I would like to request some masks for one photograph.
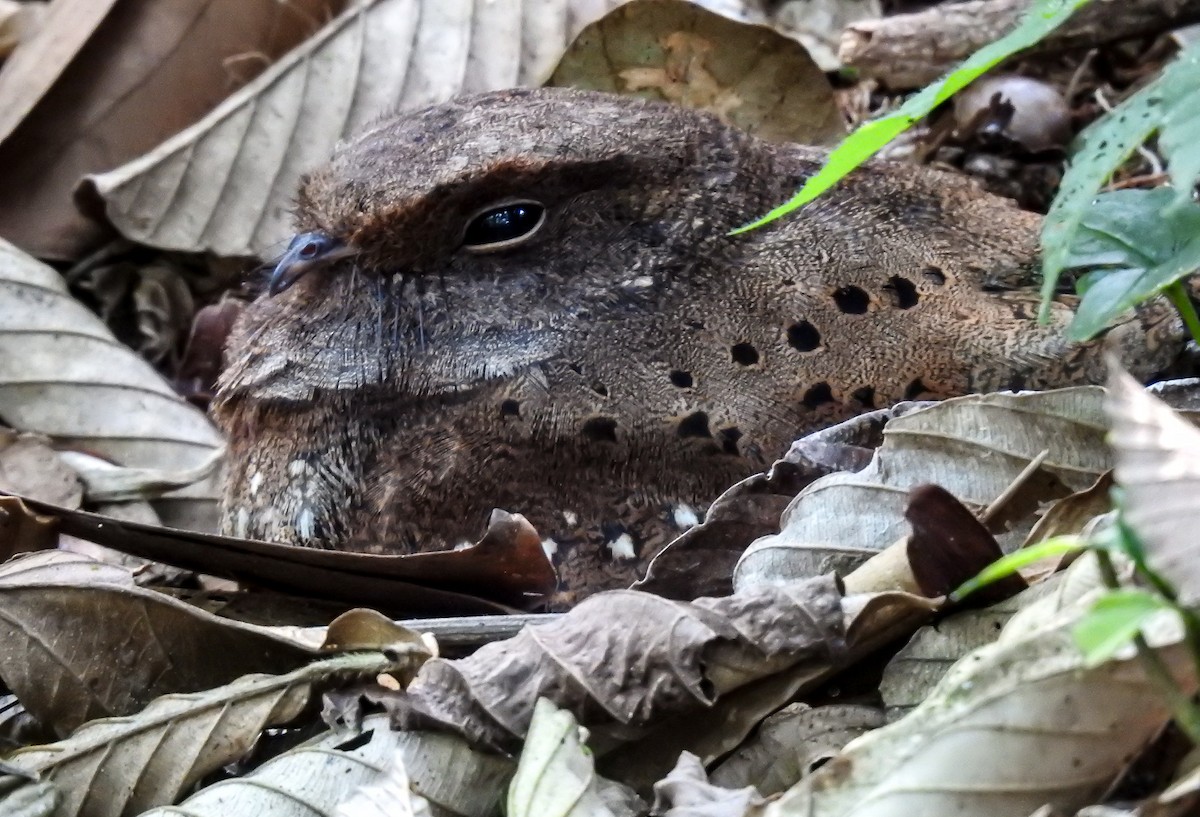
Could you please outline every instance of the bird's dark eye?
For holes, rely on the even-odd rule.
[[[316,240],[309,240],[299,248],[298,255],[305,260],[311,260],[320,254],[327,242]]]
[[[488,208],[475,215],[468,224],[463,240],[464,247],[471,252],[490,252],[514,246],[530,238],[545,222],[545,209],[541,204],[531,201],[518,201]]]

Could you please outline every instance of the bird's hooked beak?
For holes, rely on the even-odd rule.
[[[355,254],[354,249],[325,234],[316,232],[300,233],[293,238],[284,254],[278,260],[270,276],[268,287],[268,295],[274,296],[286,290],[307,273],[334,261]]]

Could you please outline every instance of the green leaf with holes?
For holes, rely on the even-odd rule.
[[[1182,207],[1175,207],[1175,192],[1168,187],[1149,190],[1124,190],[1100,194],[1083,214],[1071,244],[1064,255],[1065,268],[1088,270],[1076,285],[1082,299],[1068,333],[1073,340],[1087,340],[1103,330],[1123,313],[1195,271],[1200,265],[1200,205],[1190,202]]]
[[[889,142],[987,71],[1013,54],[1036,43],[1064,22],[1088,0],[1036,0],[1016,28],[1000,39],[977,51],[946,77],[928,86],[892,113],[863,124],[832,151],[825,164],[817,174],[808,179],[796,195],[758,220],[732,231],[734,235],[757,228],[792,212],[818,197],[876,153]]]
[[[1068,268],[1078,233],[1102,186],[1119,166],[1154,133],[1162,129],[1170,148],[1163,146],[1178,180],[1186,182],[1184,201],[1176,194],[1168,205],[1171,211],[1186,209],[1183,205],[1190,203],[1190,188],[1200,170],[1200,118],[1195,108],[1197,88],[1200,83],[1200,45],[1199,41],[1181,53],[1157,79],[1087,128],[1080,136],[1081,146],[1072,158],[1055,199],[1043,223],[1042,240],[1044,250],[1041,318],[1045,319],[1061,273]],[[1142,287],[1129,288],[1129,297],[1159,290]],[[1076,338],[1085,336],[1083,331],[1072,329]]]
[[[1085,656],[1085,662],[1091,668],[1111,659],[1115,653],[1139,634],[1150,617],[1162,611],[1175,609],[1169,601],[1154,593],[1143,590],[1125,588],[1110,591],[1098,599],[1089,613],[1077,623],[1073,631],[1073,637]]]

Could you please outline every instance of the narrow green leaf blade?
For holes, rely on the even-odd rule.
[[[806,182],[793,198],[756,221],[731,231],[731,235],[739,234],[762,226],[794,211],[816,198],[868,159],[897,135],[907,129],[957,92],[1004,59],[1036,43],[1064,22],[1088,0],[1037,0],[1016,28],[1003,37],[976,52],[945,78],[928,86],[892,113],[862,125],[831,153],[824,167]]]
[[[963,584],[950,595],[950,601],[960,601],[970,594],[1001,579],[1011,575],[1023,568],[1038,561],[1083,549],[1087,546],[1085,540],[1077,536],[1060,536],[1026,547],[1004,556],[985,568],[977,575]]]

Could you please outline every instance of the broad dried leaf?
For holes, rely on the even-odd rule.
[[[365,719],[362,732],[346,736],[328,734],[268,761],[249,775],[212,784],[177,806],[146,811],[141,817],[336,817],[337,806],[365,784],[380,780],[397,757],[403,761],[413,788],[442,813],[467,817],[493,817],[514,764],[504,757],[478,752],[452,736],[431,733],[392,731],[386,717],[376,716]]]
[[[4,142],[67,68],[118,0],[59,0],[49,5],[36,36],[4,63],[0,71],[0,125],[0,143]]]
[[[867,468],[855,473],[836,473],[816,481],[803,490],[784,513],[781,533],[761,539],[748,549],[735,570],[735,587],[740,589],[766,582],[796,579],[833,569],[848,572],[874,553],[908,534],[904,515],[909,489],[924,482],[939,485],[977,512],[1002,495],[1029,464],[1048,448],[1049,455],[1031,479],[1026,481],[999,521],[1007,530],[996,537],[1006,551],[1024,540],[1040,504],[1085,488],[1110,466],[1110,454],[1104,442],[1103,388],[1081,387],[1039,393],[996,393],[951,399],[891,420],[884,430],[884,441]]]
[[[343,0],[162,0],[154,2],[67,2],[73,14],[54,14],[36,37],[13,57],[36,59],[62,42],[79,50],[71,62],[59,64],[52,58],[44,68],[33,62],[22,66],[30,89],[7,84],[17,106],[27,111],[0,146],[0,181],[7,193],[0,203],[0,232],[31,253],[44,257],[77,258],[103,237],[105,231],[75,208],[71,193],[82,175],[111,169],[147,151],[214,108],[235,87],[307,37],[343,5]],[[10,98],[0,95],[0,111],[6,108]]]
[[[619,0],[495,0],[483,4],[469,0],[369,0],[357,3],[194,125],[145,155],[113,171],[88,177],[85,188],[120,233],[140,243],[162,248],[240,256],[258,255],[290,234],[290,203],[300,175],[324,161],[338,141],[356,132],[383,113],[442,102],[458,94],[541,83],[574,35],[587,23],[619,4]]]
[[[1028,814],[1047,803],[1058,813],[1069,813],[1099,797],[1171,717],[1159,686],[1147,677],[1139,660],[1113,661],[1088,670],[1072,636],[1072,627],[1087,611],[1087,604],[1079,604],[1058,616],[1039,618],[1040,626],[978,649],[951,668],[927,700],[902,719],[851,742],[842,753],[763,810],[767,817],[802,814],[824,817],[832,815],[908,815],[970,814],[982,817]],[[1159,653],[1186,695],[1196,690],[1195,670],[1177,627]]]
[[[405,719],[413,724],[432,721],[462,734],[477,745],[514,749],[527,730],[539,696],[573,712],[593,733],[602,728],[620,732],[626,742],[669,717],[703,714],[736,689],[799,666],[827,670],[841,659],[845,649],[840,597],[831,578],[821,578],[722,599],[701,599],[689,605],[634,591],[610,591],[587,598],[566,615],[548,624],[527,627],[514,638],[482,647],[468,658],[457,660],[434,659],[426,663],[407,691]]]
[[[280,676],[253,675],[198,694],[162,696],[134,716],[99,720],[84,725],[68,739],[52,745],[21,750],[10,756],[7,762],[57,784],[63,798],[56,817],[120,817],[138,814],[149,808],[174,802],[181,792],[207,774],[247,753],[263,729],[291,721],[306,707],[315,685],[342,676],[352,677],[387,672],[393,661],[382,653],[360,653],[322,660]]]
[[[398,753],[393,758],[391,764],[380,778],[374,782],[361,787],[347,800],[337,807],[336,817],[435,817],[427,800],[412,790],[403,756]]]
[[[1200,601],[1200,560],[1197,555],[1200,508],[1196,505],[1200,491],[1200,431],[1143,388],[1114,364],[1109,385],[1111,396],[1109,407],[1113,420],[1112,444],[1116,455],[1115,479],[1124,491],[1123,510],[1125,519],[1144,545],[1148,565],[1174,587],[1182,604],[1193,605]]]
[[[662,780],[654,784],[655,801],[652,813],[666,817],[747,817],[758,814],[765,802],[759,792],[752,786],[734,789],[710,783],[701,760],[691,753],[684,751],[680,756],[675,768]]]
[[[852,739],[884,724],[883,714],[878,708],[860,705],[827,705],[814,708],[804,704],[792,704],[764,720],[754,735],[711,772],[710,780],[715,785],[731,790],[752,785],[759,794],[766,796],[786,790],[838,752]]]
[[[162,694],[208,689],[250,672],[285,672],[312,658],[312,653],[258,628],[219,618],[156,592],[102,581],[76,584],[39,583],[16,584],[5,581],[0,584],[0,676],[36,718],[62,736],[93,718],[131,714]]]
[[[117,342],[105,325],[69,293],[59,274],[0,239],[0,338],[6,352],[0,360],[0,415],[16,429],[47,435],[66,447],[84,448],[129,468],[182,473],[181,481],[210,469],[223,443],[219,432],[201,412],[181,399],[147,362]],[[206,480],[177,493],[163,504],[164,512],[206,517],[215,528],[217,491],[213,483]]]
[[[0,60],[7,59],[21,42],[29,40],[44,23],[47,13],[49,4],[14,0],[0,0]]]
[[[54,517],[61,533],[111,547],[127,553],[206,573],[254,583],[261,587],[409,615],[491,613],[512,612],[507,605],[535,607],[554,589],[556,576],[535,531],[522,516],[494,510],[486,534],[475,546],[458,550],[402,555],[364,554],[315,549],[164,528],[25,500],[23,504],[36,513]],[[0,496],[0,504],[12,499]]]
[[[540,698],[536,703],[528,732],[508,794],[505,814],[509,817],[630,817],[644,812],[644,806],[631,790],[596,775],[593,753],[585,745],[585,735],[573,715],[556,707],[548,699]]]
[[[708,111],[729,123],[771,141],[831,145],[846,132],[827,77],[799,43],[763,26],[743,23],[678,0],[632,0],[584,29],[564,54],[547,85],[632,94]]]
[[[22,554],[0,565],[0,586],[18,586],[53,583],[58,584],[94,585],[102,583],[128,587],[134,587],[134,579],[130,570],[124,567],[94,560],[88,556],[64,550],[47,550],[42,552]]]
[[[63,462],[42,436],[28,434],[19,434],[7,429],[0,428],[0,490],[25,495],[42,501],[78,509],[83,497],[83,487],[77,474]]]

